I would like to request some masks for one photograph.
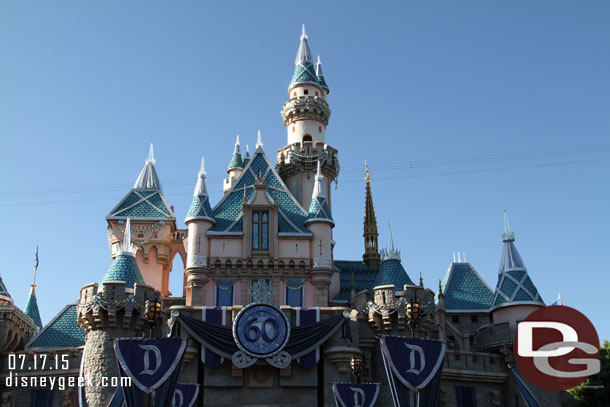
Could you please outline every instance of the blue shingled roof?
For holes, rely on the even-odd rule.
[[[338,261],[334,261],[334,265],[340,270],[340,293],[331,300],[338,301],[349,301],[350,298],[351,282],[352,271],[354,276],[354,284],[357,293],[365,289],[372,291],[379,268],[370,268],[361,261],[346,261],[340,260]]]
[[[315,220],[328,221],[334,223],[330,210],[324,197],[314,197],[311,202],[306,222],[310,222]]]
[[[30,294],[26,303],[24,310],[25,314],[29,316],[33,319],[35,325],[41,328],[43,327],[38,306],[36,297],[34,294]]]
[[[77,305],[74,303],[65,306],[33,339],[26,348],[60,348],[79,347],[84,345],[86,334],[79,326],[77,322]]]
[[[503,251],[499,270],[498,279],[494,296],[492,303],[492,308],[495,308],[512,305],[527,304],[534,304],[545,305],[538,291],[531,280],[528,274],[523,261],[514,244],[514,233],[511,237],[507,237],[504,241]]]
[[[295,70],[291,82],[291,86],[296,84],[305,83],[310,83],[314,84],[319,85],[315,70],[313,63],[306,61],[302,61],[295,66]]]
[[[240,153],[234,153],[230,162],[228,166],[228,169],[237,168],[243,168],[244,166],[244,164],[242,160],[241,155]]]
[[[170,205],[167,203],[160,190],[154,189],[132,189],[107,216],[107,219],[121,219],[129,217],[133,219],[145,218],[148,219],[159,219],[163,220],[172,219],[176,219]]]
[[[307,213],[294,198],[265,155],[261,150],[257,150],[232,188],[213,209],[213,216],[216,222],[211,231],[222,232],[242,232],[242,207],[244,200],[244,188],[246,192],[246,200],[250,200],[254,193],[253,186],[257,177],[261,176],[267,185],[267,193],[270,200],[276,199],[279,207],[279,220],[278,225],[280,233],[310,233],[303,224],[307,218]]]
[[[492,303],[494,294],[492,290],[471,265],[470,263],[452,263],[449,268],[442,285],[444,297],[445,307],[448,312],[455,311],[479,311],[484,312],[488,311]]]
[[[144,280],[142,276],[134,256],[125,254],[118,254],[101,282],[116,281],[124,281],[127,289],[133,289],[135,284],[145,284]]]
[[[213,212],[209,201],[209,197],[206,193],[206,195],[200,195],[194,196],[191,205],[187,214],[186,219],[188,220],[192,218],[208,218],[213,220]]]
[[[388,285],[393,284],[396,290],[402,290],[405,284],[414,285],[414,284],[403,267],[400,260],[396,258],[390,258],[392,259],[383,260],[379,267],[379,272],[376,279],[375,278],[374,286]]]

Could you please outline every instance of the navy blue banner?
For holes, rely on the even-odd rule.
[[[199,385],[193,384],[177,384],[173,395],[171,407],[192,407],[195,405],[199,391]]]
[[[174,372],[180,365],[188,341],[184,338],[163,338],[161,339],[115,339],[114,344],[115,351],[120,368],[130,377],[132,381],[139,389],[145,393],[150,394],[162,385]]]
[[[336,404],[337,407],[373,407],[377,400],[380,388],[380,383],[334,383],[332,386]]]
[[[226,307],[204,307],[202,311],[202,321],[219,326],[224,326],[226,322]],[[219,355],[208,349],[202,344],[201,347],[201,360],[208,369],[215,369],[222,364],[225,359]]]
[[[385,336],[380,339],[381,348],[389,363],[390,368],[404,386],[408,387],[411,391],[418,391],[422,389],[432,380],[436,373],[442,365],[445,353],[445,344],[439,341],[390,336]]]
[[[411,391],[418,393],[416,398],[418,407],[430,407],[435,406],[439,388],[443,362],[446,348],[444,343],[439,341],[390,336],[383,336],[380,340],[381,351],[388,380],[395,407],[407,407],[411,405]]]
[[[320,311],[318,307],[314,308],[296,308],[296,327],[307,326],[312,325],[320,321]],[[297,359],[298,363],[304,368],[307,369],[311,368],[317,364],[319,360],[320,356],[320,351],[319,347],[311,352]]]

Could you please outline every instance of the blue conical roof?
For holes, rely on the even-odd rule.
[[[244,168],[244,164],[241,157],[240,148],[239,136],[238,134],[237,139],[235,145],[234,152],[230,162],[227,168],[227,171],[237,168]]]
[[[204,158],[202,157],[201,169],[199,171],[197,183],[194,192],[194,196],[185,221],[198,219],[203,220],[208,220],[214,222],[213,213],[209,199],[209,196],[207,192],[206,179],[206,175],[204,164]]]
[[[319,83],[322,88],[328,91],[329,91],[329,88],[325,80],[322,70],[322,66],[321,61],[319,55],[316,67],[316,76]]]
[[[394,247],[393,239],[390,224],[388,224],[388,239],[387,248],[382,251],[382,259],[379,267],[379,271],[375,280],[374,287],[384,285],[394,285],[396,289],[403,289],[404,285],[414,285],[401,263],[400,251]]]
[[[308,38],[305,32],[305,28],[303,24],[303,31],[301,36],[300,43],[295,62],[295,70],[289,88],[291,88],[295,85],[308,83],[320,86],[309,48],[308,42]]]
[[[32,287],[31,291],[25,306],[24,311],[26,315],[30,316],[33,320],[35,325],[41,328],[43,327],[42,323],[35,293],[34,287]]]
[[[133,219],[152,220],[174,220],[175,216],[171,207],[165,199],[163,195],[162,188],[155,167],[156,162],[154,158],[152,145],[151,143],[149,155],[142,170],[130,192],[113,208],[107,216],[108,221],[109,219],[121,220],[129,217]]]
[[[318,161],[311,202],[308,213],[306,223],[318,221],[334,224],[331,213],[326,200],[323,185],[323,177],[321,173],[321,169],[320,162]]]
[[[134,255],[126,252],[120,252],[117,256],[103,278],[102,282],[117,281],[125,281],[127,289],[133,289],[135,284],[145,284],[145,283],[138,266]]]
[[[505,232],[503,235],[503,251],[499,269],[498,280],[493,300],[492,309],[514,305],[545,305],[537,289],[534,285],[529,276],[525,265],[514,244],[514,233],[510,231],[507,218],[505,216]]]
[[[379,271],[375,280],[373,287],[385,285],[394,285],[396,290],[402,290],[405,284],[410,285],[415,285],[408,275],[401,263],[401,260],[397,258],[383,259],[379,267]]]

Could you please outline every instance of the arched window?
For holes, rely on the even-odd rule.
[[[306,134],[303,138],[303,142],[312,142],[312,136],[308,134]]]

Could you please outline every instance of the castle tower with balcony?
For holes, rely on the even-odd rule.
[[[314,186],[317,162],[321,163],[321,172],[324,177],[324,187],[328,194],[326,198],[328,206],[332,209],[332,203],[330,191],[330,183],[336,180],[339,174],[338,151],[326,143],[326,132],[331,112],[327,100],[329,88],[322,72],[322,65],[319,57],[315,67],[308,42],[304,25],[295,62],[295,69],[292,80],[288,88],[289,100],[285,102],[281,113],[287,133],[287,145],[277,151],[277,170],[293,195],[304,208],[308,208],[311,202],[312,193]]]
[[[160,315],[160,292],[145,284],[136,259],[137,247],[131,242],[130,219],[127,218],[123,242],[120,244],[114,260],[104,277],[100,286],[96,283],[88,284],[81,289],[77,315],[78,324],[86,333],[86,342],[83,354],[83,374],[92,377],[92,385],[87,384],[84,388],[87,403],[91,406],[104,406],[109,404],[115,389],[109,386],[103,387],[99,378],[119,377],[113,343],[114,339],[126,337],[140,337],[152,328],[152,324]]]

